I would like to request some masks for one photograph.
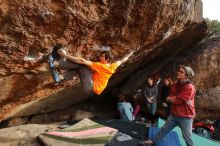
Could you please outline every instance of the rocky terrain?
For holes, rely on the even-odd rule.
[[[1,146],[43,146],[43,144],[37,138],[38,135],[42,133],[52,131],[57,130],[57,127],[61,125],[61,123],[56,123],[54,124],[49,124],[45,125],[41,124],[32,124],[19,126],[15,126],[11,128],[8,128],[0,129],[1,136],[0,137],[1,140],[0,143]]]
[[[193,80],[199,92],[197,102],[198,118],[219,118],[220,109],[217,105],[220,103],[219,94],[219,38],[211,40],[206,43],[201,43],[207,32],[207,26],[202,17],[202,4],[201,0],[146,0],[140,1],[130,0],[118,1],[114,0],[110,1],[106,0],[81,0],[77,1],[63,0],[1,0],[0,5],[0,104],[0,117],[1,121],[15,125],[27,123],[34,123],[46,121],[58,121],[62,120],[73,119],[90,111],[90,116],[94,116],[112,115],[110,111],[114,109],[114,106],[100,106],[103,105],[108,105],[106,97],[113,95],[117,91],[128,95],[131,90],[140,88],[147,77],[156,72],[160,72],[162,76],[168,74],[175,76],[174,71],[178,64],[186,64],[191,66],[196,70],[196,75]],[[116,73],[111,79],[108,87],[102,95],[103,102],[96,102],[101,98],[95,97],[89,97],[82,93],[78,77],[75,77],[72,81],[64,83],[55,87],[49,70],[46,56],[57,42],[62,42],[66,43],[70,53],[75,54],[79,54],[84,57],[93,61],[97,60],[98,53],[96,52],[103,46],[109,46],[113,55],[113,60],[120,59],[130,51],[136,51],[129,61],[118,69]],[[60,116],[62,112],[66,113],[66,117]],[[74,116],[66,111],[75,112]],[[94,110],[90,110],[93,104],[95,106]],[[76,112],[76,109],[83,112]],[[105,111],[100,115],[100,111]]]

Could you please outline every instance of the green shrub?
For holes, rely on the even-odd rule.
[[[209,31],[208,29],[209,33],[209,37],[212,37],[210,38],[215,37],[220,35],[220,22],[217,20],[209,20],[207,17],[206,20],[208,27]]]

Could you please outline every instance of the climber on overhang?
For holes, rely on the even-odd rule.
[[[106,87],[110,78],[115,72],[118,66],[127,61],[132,54],[135,52],[131,52],[122,59],[113,63],[110,63],[111,57],[110,51],[102,51],[99,57],[99,62],[93,62],[85,59],[79,56],[72,56],[65,51],[63,50],[66,50],[61,48],[56,51],[57,52],[56,54],[61,57],[66,59],[66,61],[62,61],[56,66],[60,69],[65,69],[64,78],[65,80],[69,80],[79,72],[81,84],[82,87],[84,92],[88,94],[94,94],[100,95]],[[90,72],[92,71],[93,73]]]

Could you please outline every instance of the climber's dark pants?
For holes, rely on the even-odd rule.
[[[67,80],[71,80],[73,77],[74,76],[79,73],[80,76],[81,86],[83,90],[86,94],[94,94],[93,89],[93,83],[91,71],[87,66],[83,65],[82,65],[68,61],[61,61],[58,67],[59,69],[66,70],[64,73],[64,79]]]

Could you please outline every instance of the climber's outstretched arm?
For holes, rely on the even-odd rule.
[[[117,66],[119,66],[128,60],[130,56],[135,52],[133,51],[131,52],[123,58],[120,60],[115,62],[119,65]]]
[[[84,65],[89,66],[93,63],[92,62],[81,57],[77,56],[66,55],[64,56],[68,59],[67,60],[80,64]]]

